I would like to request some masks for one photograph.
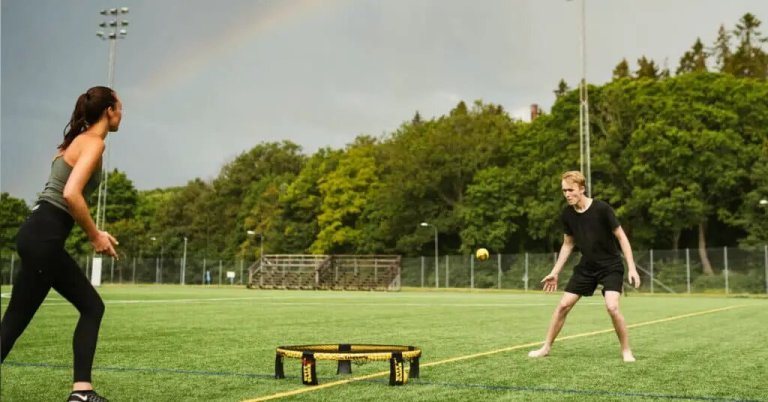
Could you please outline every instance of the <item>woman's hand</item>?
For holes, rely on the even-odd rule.
[[[119,258],[115,250],[114,246],[120,243],[111,235],[105,231],[98,231],[96,236],[91,239],[91,243],[97,253],[104,254],[108,255],[117,259]]]

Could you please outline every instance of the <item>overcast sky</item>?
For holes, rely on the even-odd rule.
[[[531,102],[549,109],[554,99],[553,90],[562,77],[574,88],[581,74],[580,47],[581,0],[123,0],[2,0],[0,190],[32,203],[48,177],[49,164],[79,94],[91,86],[107,84],[109,43],[96,38],[101,8],[128,6],[128,37],[117,42],[115,86],[125,105],[122,127],[108,141],[108,166],[125,171],[139,190],[182,185],[196,177],[208,180],[217,176],[222,165],[261,142],[289,140],[301,145],[308,155],[325,146],[342,148],[360,134],[381,135],[392,132],[418,110],[425,119],[445,114],[460,100],[498,103],[515,116],[526,116]],[[586,0],[587,80],[598,85],[610,80],[612,68],[625,56],[636,70],[636,59],[645,55],[674,70],[681,55],[699,38],[710,47],[721,23],[731,30],[742,15],[749,11],[765,22],[768,18],[768,0]]]

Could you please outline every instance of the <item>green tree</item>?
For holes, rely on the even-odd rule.
[[[707,70],[706,62],[708,55],[699,37],[689,51],[685,52],[683,56],[681,57],[679,66],[675,74],[681,74],[695,72],[706,72]]]
[[[198,178],[189,182],[184,186],[176,189],[168,194],[168,198],[156,208],[154,218],[146,237],[141,238],[142,244],[152,244],[152,248],[164,247],[166,258],[180,258],[183,251],[183,243],[186,236],[188,243],[188,250],[198,257],[209,257],[207,253],[211,234],[209,229],[212,224],[211,218],[207,213],[212,195],[211,185]],[[152,236],[158,239],[155,243],[151,241]]]
[[[296,175],[301,171],[305,158],[301,153],[301,147],[289,141],[278,143],[263,143],[240,155],[233,161],[223,167],[221,173],[213,182],[213,194],[207,207],[209,212],[208,216],[211,223],[210,248],[219,253],[221,257],[240,254],[247,235],[246,219],[252,212],[261,192],[265,189],[265,182],[271,182],[277,177],[287,174]]]
[[[660,73],[658,67],[653,60],[650,60],[643,56],[638,60],[638,69],[636,72],[636,78],[646,78],[655,80],[660,78]]]
[[[369,244],[362,219],[367,207],[380,190],[380,180],[374,150],[376,139],[362,136],[356,139],[355,143],[349,146],[335,169],[318,181],[321,198],[321,208],[318,217],[319,232],[315,241],[310,248],[313,253],[337,253],[371,252],[376,250],[377,246]]]
[[[116,222],[133,219],[138,201],[138,193],[132,182],[124,172],[115,169],[107,174],[106,203],[104,212],[105,220],[102,228],[117,238],[125,248],[127,239],[121,239],[122,233],[115,232],[113,226]],[[80,226],[76,224],[65,244],[68,251],[75,256],[92,254],[92,250],[89,239]],[[98,193],[94,192],[89,198],[89,211],[96,222]],[[120,227],[127,227],[124,222]]]
[[[492,166],[478,172],[474,179],[472,184],[468,186],[466,201],[459,210],[463,223],[461,232],[462,244],[462,250],[466,252],[481,246],[487,247],[493,250],[502,251],[508,249],[509,244],[515,241],[514,236],[523,225],[526,212],[524,205],[525,194],[520,187],[520,181],[521,173],[513,167],[504,167]]]
[[[732,58],[732,53],[730,45],[730,35],[723,25],[720,25],[717,37],[711,52],[714,58],[719,71],[723,73],[733,73]]]
[[[115,169],[108,175],[107,186],[107,201],[105,215],[105,219],[107,223],[115,222],[120,220],[131,219],[134,215],[138,200],[138,193],[131,181],[124,172]]]
[[[275,224],[273,238],[281,248],[275,251],[286,253],[308,253],[319,232],[318,217],[321,213],[322,194],[319,189],[319,183],[327,175],[335,171],[344,151],[327,148],[322,148],[310,157],[308,159],[301,171],[280,195],[281,217],[279,222]]]
[[[634,201],[645,204],[656,224],[674,231],[691,226],[698,227],[699,239],[699,251],[705,273],[712,274],[712,269],[706,254],[706,232],[708,224],[711,220],[727,215],[743,194],[743,189],[750,167],[743,157],[746,152],[743,137],[739,131],[739,115],[732,107],[730,96],[740,83],[731,77],[714,74],[692,74],[680,76],[663,85],[665,95],[664,106],[655,121],[645,124],[634,133],[630,145],[633,166],[629,172],[629,179],[636,186],[633,195]]]
[[[570,89],[568,85],[565,81],[564,79],[561,79],[558,84],[557,88],[553,91],[557,99],[558,98],[559,98],[567,93]]]
[[[624,78],[630,78],[631,76],[628,62],[627,62],[626,58],[623,58],[622,61],[617,64],[613,71],[612,78],[614,80],[618,80]]]
[[[478,101],[470,109],[461,101],[448,115],[416,125],[405,124],[382,143],[382,187],[379,196],[373,202],[371,220],[380,222],[377,238],[383,239],[387,252],[413,253],[430,245],[431,235],[418,227],[419,222],[427,221],[437,226],[441,235],[440,244],[443,248],[456,250],[461,247],[461,219],[458,211],[463,202],[467,186],[471,183],[476,172],[488,166],[499,165],[509,157],[500,147],[505,142],[504,138],[513,130],[514,124],[502,108],[495,105],[485,105]]]
[[[735,36],[739,39],[739,44],[732,57],[732,73],[738,77],[742,77],[764,79],[768,76],[768,70],[766,54],[761,48],[759,43],[767,41],[758,30],[762,22],[750,13],[746,13],[738,22],[734,31]]]
[[[0,195],[0,252],[4,255],[8,255],[16,251],[16,234],[20,226],[31,211],[23,200],[12,197],[9,193],[3,192]]]
[[[744,228],[747,234],[740,242],[746,246],[768,244],[768,205],[760,201],[768,200],[768,141],[766,141],[759,158],[754,165],[750,175],[750,179],[753,184],[752,189],[743,197],[743,203],[740,208],[735,223]]]

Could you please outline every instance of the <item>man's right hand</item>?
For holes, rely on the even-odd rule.
[[[542,279],[541,283],[543,283],[543,290],[546,292],[553,292],[557,290],[558,280],[558,276],[555,274],[551,274],[551,273]]]

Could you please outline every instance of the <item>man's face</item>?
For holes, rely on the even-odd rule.
[[[584,193],[585,189],[573,182],[568,180],[562,180],[561,185],[563,194],[566,199],[567,203],[572,206],[577,204],[584,197]]]

